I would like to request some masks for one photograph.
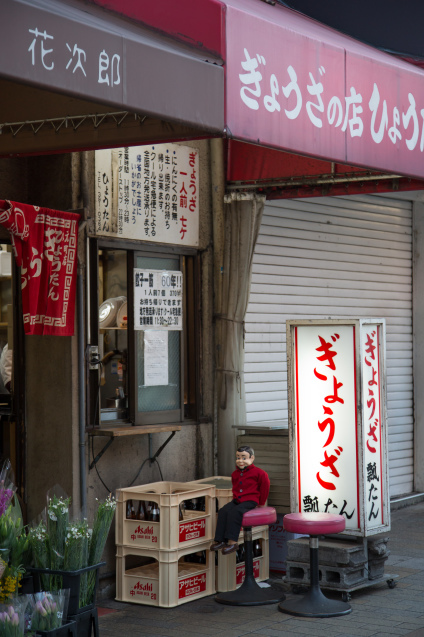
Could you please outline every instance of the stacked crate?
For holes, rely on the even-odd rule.
[[[215,576],[216,590],[220,592],[225,592],[237,589],[243,583],[245,575],[245,564],[244,559],[238,559],[242,554],[244,542],[243,529],[239,535],[238,543],[240,548],[239,552],[224,556],[219,550],[215,554],[216,565]],[[269,527],[265,525],[252,528],[252,534],[253,544],[260,547],[258,555],[254,555],[253,562],[254,573],[256,581],[263,581],[269,578]],[[230,477],[216,476],[203,479],[196,481],[191,484],[208,484],[215,487],[216,499],[216,513],[223,506],[233,499],[232,492],[232,482]]]
[[[117,585],[117,600],[163,607],[171,607],[215,593],[215,566],[213,556],[209,550],[215,529],[216,518],[215,489],[214,485],[170,482],[160,482],[117,490],[116,531],[117,554],[116,559]],[[130,519],[126,517],[128,499],[137,505],[142,500],[146,511],[148,502],[154,502],[159,506],[160,521]],[[195,499],[204,501],[204,511],[190,510],[189,502]],[[185,516],[180,521],[181,513]]]

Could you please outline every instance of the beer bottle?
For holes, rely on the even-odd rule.
[[[184,519],[183,507],[183,503],[180,503],[179,506],[179,521],[183,521]]]
[[[148,501],[145,508],[145,520],[147,521],[151,521],[152,505],[153,503],[150,501]]]
[[[132,499],[127,501],[126,515],[127,519],[136,519],[136,514]]]
[[[259,539],[253,542],[253,556],[256,557],[260,557],[262,554],[262,549],[260,540]]]
[[[151,521],[155,522],[159,522],[160,520],[160,513],[158,505],[156,502],[152,502],[151,517]]]
[[[145,520],[145,510],[144,505],[142,500],[140,500],[139,503],[137,513],[137,519],[140,520]]]

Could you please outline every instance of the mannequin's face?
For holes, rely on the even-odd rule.
[[[254,461],[254,455],[250,456],[248,452],[244,451],[241,452],[237,451],[236,454],[236,466],[241,470],[252,464]]]

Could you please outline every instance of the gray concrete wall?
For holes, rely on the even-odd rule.
[[[414,202],[413,207],[413,354],[414,402],[414,492],[424,492],[424,368],[424,202]]]

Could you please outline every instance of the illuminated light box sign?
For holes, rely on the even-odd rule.
[[[291,511],[326,512],[344,515],[346,519],[346,534],[364,536],[390,530],[390,513],[388,487],[386,405],[385,394],[385,319],[287,321],[287,345],[289,400],[289,425],[291,457]]]

